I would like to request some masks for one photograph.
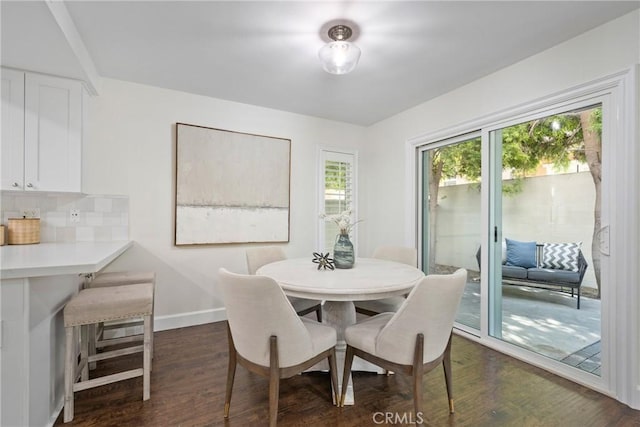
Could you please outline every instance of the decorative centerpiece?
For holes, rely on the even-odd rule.
[[[336,268],[343,269],[348,269],[353,267],[355,261],[354,248],[352,242],[350,241],[349,234],[353,228],[360,220],[351,223],[352,210],[349,209],[337,215],[332,215],[320,214],[321,218],[331,220],[338,225],[340,232],[336,237],[334,248],[333,260]]]
[[[313,252],[314,259],[311,261],[318,264],[318,268],[316,269],[320,270],[321,268],[326,269],[334,270],[334,261],[333,259],[329,257],[329,253],[327,252],[326,254]]]

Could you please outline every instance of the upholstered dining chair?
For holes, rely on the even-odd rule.
[[[405,296],[396,296],[379,300],[361,301],[354,301],[356,312],[358,313],[370,316],[386,312],[396,312],[405,300]],[[378,246],[371,257],[381,259],[397,262],[417,267],[417,250],[414,248],[395,246]]]
[[[285,260],[286,256],[283,250],[276,246],[261,247],[251,248],[246,250],[246,260],[249,274],[255,275],[257,270],[264,265],[278,261]],[[287,297],[299,316],[303,316],[307,314],[315,311],[318,322],[322,322],[322,307],[320,301],[302,298],[292,297]]]
[[[422,419],[423,388],[422,383],[423,375],[443,363],[450,413],[454,412],[452,393],[451,348],[452,329],[456,314],[466,283],[467,273],[466,269],[460,269],[452,274],[444,275],[427,275],[414,287],[401,307],[396,313],[383,313],[346,328],[345,339],[347,345],[343,378],[349,378],[354,355],[388,370],[405,373],[412,376],[414,405],[416,419]],[[343,381],[341,403],[343,407],[347,381]]]
[[[219,283],[226,308],[228,324],[229,358],[224,413],[225,418],[229,417],[231,397],[237,363],[243,366],[249,371],[269,378],[269,426],[275,426],[277,422],[279,389],[280,379],[288,378],[300,373],[327,357],[329,364],[331,381],[335,402],[339,402],[337,385],[336,356],[335,349],[337,334],[335,329],[306,318],[299,317],[278,284],[270,277],[234,274],[222,268],[219,272]]]

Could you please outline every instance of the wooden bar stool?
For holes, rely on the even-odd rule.
[[[149,400],[150,394],[151,349],[153,305],[153,283],[140,283],[136,284],[82,290],[65,305],[64,312],[64,319],[66,338],[65,361],[65,386],[64,423],[72,421],[74,412],[74,392],[140,376],[143,376],[143,400]],[[124,320],[143,316],[143,344],[105,352],[89,356],[88,339],[88,326],[103,322]],[[92,379],[89,379],[89,363],[134,353],[143,351],[143,367]],[[77,346],[80,334],[80,361],[77,360]]]
[[[142,341],[144,335],[139,333],[128,335],[123,331],[123,336],[107,339],[104,338],[104,331],[115,331],[123,329],[142,326],[142,320],[134,321],[110,323],[106,325],[102,322],[89,328],[89,355],[96,354],[98,348],[102,348],[113,345],[117,345],[130,342]],[[94,288],[118,286],[140,283],[153,283],[155,292],[155,281],[156,277],[155,272],[145,271],[122,271],[120,272],[112,272],[98,273],[90,280],[85,283],[85,288]],[[151,355],[153,359],[153,335],[151,338]],[[89,369],[95,369],[95,363],[91,363]],[[152,332],[154,329],[153,316],[151,322]]]

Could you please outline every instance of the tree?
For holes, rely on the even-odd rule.
[[[600,292],[600,256],[597,235],[600,229],[601,171],[601,108],[590,109],[551,116],[507,127],[502,130],[502,157],[503,169],[509,170],[514,179],[503,185],[503,191],[506,195],[519,193],[521,189],[522,179],[538,168],[541,163],[552,163],[557,169],[566,169],[572,159],[588,163],[595,186],[596,199],[594,209],[594,224],[592,244],[592,256],[599,296]],[[453,145],[428,150],[430,168],[428,176],[429,197],[428,201],[429,229],[429,236],[436,236],[438,194],[441,180],[462,177],[472,182],[478,182],[481,172],[481,145],[480,138],[475,138]],[[435,265],[435,238],[429,238],[429,265],[432,269]]]

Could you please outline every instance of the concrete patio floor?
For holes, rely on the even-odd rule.
[[[576,298],[562,292],[523,286],[502,285],[502,339],[506,341],[528,349],[556,360],[560,360],[572,365],[575,358],[570,356],[599,342],[601,337],[600,300],[581,297],[581,310],[576,310]],[[471,281],[467,284],[457,316],[457,322],[478,329],[480,324],[480,282]],[[590,371],[596,373],[595,369]]]

